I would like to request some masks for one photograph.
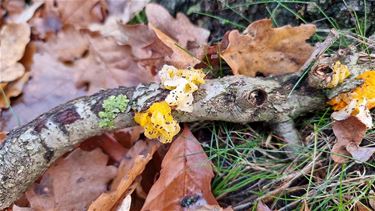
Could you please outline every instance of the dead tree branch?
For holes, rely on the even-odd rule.
[[[122,87],[115,89],[105,90],[90,96],[82,97],[63,104],[40,116],[26,125],[11,131],[0,147],[0,208],[5,208],[13,202],[58,158],[65,153],[71,150],[82,141],[90,137],[107,132],[112,130],[100,128],[98,114],[102,109],[102,102],[110,96],[125,95],[131,100],[127,111],[117,116],[114,130],[134,126],[133,117],[134,110],[143,110],[154,102],[163,100],[167,96],[167,91],[163,89],[157,84],[151,84],[146,86],[142,85],[135,88],[128,88]],[[194,111],[191,113],[177,112],[173,114],[179,122],[186,122],[214,120],[243,123],[262,121],[277,123],[288,121],[304,113],[321,108],[324,104],[325,97],[318,91],[302,87],[294,92],[289,98],[287,97],[296,79],[291,78],[285,82],[280,82],[275,78],[250,78],[238,76],[230,76],[219,79],[209,80],[195,94]]]
[[[134,126],[133,116],[135,111],[140,111],[149,107],[153,102],[164,100],[169,90],[162,89],[159,84],[141,85],[129,88],[123,87],[102,91],[90,96],[81,97],[66,103],[55,108],[23,126],[11,131],[5,140],[0,146],[0,209],[8,207],[58,158],[65,153],[73,149],[77,144],[90,137],[118,129]],[[180,122],[209,121],[223,121],[239,123],[245,123],[263,121],[273,124],[279,124],[276,129],[286,128],[290,131],[284,131],[285,139],[297,139],[299,135],[289,130],[293,124],[292,120],[302,114],[324,108],[326,99],[323,93],[325,83],[330,76],[329,72],[316,72],[312,70],[307,79],[308,83],[304,83],[290,94],[293,87],[299,79],[299,75],[293,74],[280,77],[262,78],[251,78],[240,76],[229,76],[219,79],[209,80],[194,93],[193,113],[176,112],[172,115]],[[98,113],[103,110],[102,105],[104,100],[111,96],[125,95],[131,100],[126,112],[119,114],[115,120],[115,128],[109,129],[99,127],[99,120]],[[296,144],[293,140],[291,144]]]

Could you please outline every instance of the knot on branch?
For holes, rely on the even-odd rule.
[[[262,89],[255,89],[251,90],[246,90],[241,93],[239,93],[236,100],[241,108],[256,107],[260,107],[265,103],[266,103],[268,99],[268,95],[267,92]]]

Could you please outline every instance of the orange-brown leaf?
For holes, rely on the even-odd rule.
[[[133,183],[136,178],[142,173],[147,163],[151,160],[154,153],[157,149],[159,145],[155,142],[146,142],[140,139],[128,152],[123,160],[120,165],[118,173],[113,182],[111,188],[110,192],[104,193],[98,198],[90,205],[89,210],[93,211],[96,210],[110,210],[114,208],[116,204],[120,203],[123,198],[129,193],[129,188]]]
[[[173,39],[163,32],[157,28],[155,27],[150,23],[149,26],[156,34],[161,41],[173,51],[171,52],[173,52],[171,56],[166,58],[165,62],[174,66],[178,68],[186,68],[190,66],[193,66],[201,62],[200,60],[186,50],[178,43]]]
[[[56,11],[58,12],[64,25],[72,25],[76,28],[86,28],[90,24],[96,22],[100,22],[104,20],[105,14],[102,12],[106,10],[107,5],[104,0],[76,0],[72,1],[62,0],[46,0],[45,12],[50,13]]]
[[[211,192],[211,181],[213,174],[211,163],[197,140],[193,135],[188,128],[185,128],[181,135],[173,142],[162,163],[162,169],[159,178],[152,187],[147,197],[142,210],[181,210],[185,208],[193,209],[204,204],[217,205],[217,202]],[[194,203],[187,203],[192,200]]]
[[[108,156],[103,153],[98,149],[88,152],[77,149],[65,158],[60,160],[44,174],[40,182],[35,184],[26,194],[31,206],[35,210],[85,210],[91,202],[107,189],[107,183],[116,175],[116,167],[112,166],[107,166]]]
[[[203,28],[193,25],[188,18],[188,17],[181,13],[177,13],[176,18],[172,17],[167,10],[160,5],[153,3],[151,3],[146,6],[145,12],[149,23],[172,39],[178,42],[179,46],[187,50],[197,57],[199,58],[203,54],[202,50],[202,46],[206,45],[210,32]]]
[[[297,27],[285,26],[278,28],[272,28],[272,21],[268,19],[262,19],[254,22],[247,27],[243,35],[237,30],[231,31],[228,36],[229,43],[226,49],[222,52],[221,56],[230,66],[234,74],[246,75],[254,77],[258,72],[264,75],[279,75],[298,71],[299,69],[309,57],[313,51],[313,47],[306,42],[315,32],[316,26],[308,23]]]
[[[133,56],[130,46],[119,46],[111,37],[105,38],[95,36],[97,37],[89,37],[90,45],[87,57],[81,59],[76,62],[77,68],[80,70],[77,75],[77,86],[83,86],[88,85],[89,94],[102,89],[119,87],[119,85],[124,86],[134,86],[140,83],[148,83],[154,81],[154,77],[149,70],[140,66]]]

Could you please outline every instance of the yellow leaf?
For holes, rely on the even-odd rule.
[[[144,127],[145,131],[144,133],[147,138],[153,139],[157,139],[163,143],[170,143],[175,135],[180,131],[180,128],[178,122],[174,120],[171,113],[171,109],[168,104],[165,101],[153,103],[145,112],[136,112],[134,118],[135,122]]]

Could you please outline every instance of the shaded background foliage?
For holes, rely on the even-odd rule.
[[[187,14],[192,21],[211,31],[210,41],[219,41],[225,32],[234,28],[243,29],[251,22],[259,19],[271,17],[276,25],[280,26],[289,24],[296,25],[304,23],[315,23],[319,29],[337,28],[340,29],[355,29],[357,22],[354,13],[359,17],[363,17],[367,16],[366,35],[372,35],[375,31],[375,25],[371,24],[375,21],[375,1],[369,0],[362,1],[358,0],[337,1],[333,0],[291,1],[259,1],[237,0],[226,0],[222,1],[218,0],[206,0],[202,1],[198,0],[177,0],[173,1],[167,0],[157,0],[155,1],[167,8],[174,15],[179,12]],[[362,18],[361,22],[365,22]]]

